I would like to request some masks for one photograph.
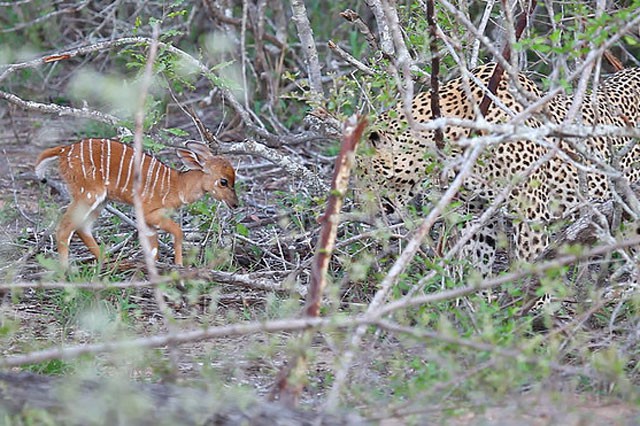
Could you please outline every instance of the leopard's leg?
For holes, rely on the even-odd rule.
[[[536,261],[549,245],[550,239],[546,231],[546,227],[540,224],[523,221],[514,224],[515,256],[520,261],[529,262]],[[538,297],[533,294],[535,288],[538,284],[529,283],[525,293],[527,295],[523,308],[522,313],[536,313],[541,312],[544,307],[554,300],[548,293]]]

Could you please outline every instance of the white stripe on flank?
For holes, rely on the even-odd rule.
[[[80,162],[82,171],[85,178],[87,177],[85,166],[84,155],[84,151],[83,146],[84,148],[84,142],[82,142],[78,145],[80,145]]]
[[[152,196],[155,195],[156,191],[156,187],[157,185],[158,179],[161,169],[165,167],[163,164],[158,161],[155,174],[153,178],[153,184],[151,188],[151,192]]]
[[[145,169],[144,167],[146,156],[143,152],[142,157],[142,158],[140,166],[140,185],[142,185],[143,174]],[[138,195],[142,195],[144,194],[140,194]],[[139,190],[141,188],[140,186]],[[135,185],[135,182],[134,183]]]
[[[167,189],[162,199],[162,205],[165,205],[165,201],[168,195],[170,194],[171,190],[171,181],[170,183],[171,177],[171,171],[168,166],[167,168],[166,166],[167,174]]]
[[[121,155],[120,160],[118,175],[116,183],[116,188],[120,189],[120,183],[123,166],[124,161],[127,147],[125,145],[121,145],[122,147]]]
[[[106,168],[106,172],[105,181],[104,183],[107,187],[110,183],[110,171],[111,151],[111,140],[107,140],[106,142],[107,146],[107,151]]]
[[[157,161],[155,157],[151,157],[150,164],[147,171],[146,175],[144,188],[142,193],[143,197],[146,195],[149,188],[152,172],[153,174],[153,169]]]
[[[73,168],[71,158],[73,150],[75,146],[75,144],[70,146],[69,151],[67,154],[67,162],[69,166],[69,169],[71,169]]]
[[[93,157],[93,152],[92,145],[93,139],[89,139],[89,155],[92,168],[92,179],[96,180],[95,179],[95,176],[96,170]]]
[[[163,165],[162,169],[162,173],[160,190],[159,194],[161,195],[164,194],[165,182],[165,178],[167,171],[167,167]],[[161,200],[164,200],[164,196],[163,199]]]
[[[105,175],[105,154],[104,143],[103,145],[104,140],[100,140],[100,171],[102,175],[102,180],[104,183],[107,178]]]
[[[130,154],[129,159],[129,164],[126,181],[123,187],[123,192],[125,192],[128,188],[129,183],[131,174],[133,168],[134,156],[133,150],[127,150]]]

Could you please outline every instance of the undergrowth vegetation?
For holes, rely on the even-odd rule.
[[[637,288],[605,299],[602,290],[637,278],[637,250],[624,242],[635,236],[629,221],[616,220],[595,244],[579,243],[556,247],[553,255],[530,264],[513,259],[509,232],[499,235],[499,263],[487,276],[470,259],[445,256],[476,218],[455,198],[438,215],[412,257],[404,254],[447,188],[433,176],[455,166],[435,155],[420,195],[399,212],[384,209],[384,188],[370,187],[355,169],[340,217],[325,217],[335,159],[341,150],[341,124],[357,113],[372,123],[409,92],[430,91],[433,59],[425,2],[283,1],[48,1],[0,2],[0,140],[7,158],[0,165],[1,288],[0,339],[2,368],[62,377],[70,385],[103,378],[119,421],[136,425],[147,406],[133,397],[129,383],[170,381],[208,391],[225,389],[234,405],[269,395],[281,396],[283,375],[305,409],[356,411],[371,422],[396,417],[421,425],[426,418],[445,423],[454,418],[466,425],[484,422],[483,414],[501,406],[505,424],[527,415],[565,421],[572,412],[587,423],[611,420],[593,401],[623,401],[618,413],[629,425],[639,417],[640,299]],[[170,166],[180,168],[173,150],[188,140],[204,141],[231,160],[236,169],[241,206],[234,211],[207,196],[173,214],[185,233],[185,268],[174,267],[172,238],[161,233],[157,277],[147,272],[132,209],[116,203],[93,228],[106,259],[97,263],[77,238],[71,242],[72,268],[65,270],[55,254],[55,225],[69,198],[55,171],[44,185],[37,182],[31,166],[41,149],[88,137],[133,140],[137,102],[155,24],[160,28],[159,48],[144,109],[144,148]],[[494,60],[508,44],[514,62],[545,91],[561,89],[570,96],[582,82],[573,72],[589,60],[601,74],[614,70],[616,60],[626,67],[639,66],[638,1],[609,3],[599,8],[588,2],[539,3],[520,40],[513,38],[514,24],[523,4],[513,1],[505,11],[500,2],[434,2],[441,84],[460,73],[460,63],[470,68]],[[315,254],[330,252],[319,321],[306,315]],[[99,405],[80,416],[71,388],[61,395],[68,418],[97,425],[107,406]],[[57,414],[35,411],[18,415],[0,406],[0,416],[17,424],[51,423]],[[326,220],[337,223],[335,248],[317,247]],[[299,4],[305,5],[316,55],[304,47]],[[358,150],[359,165],[370,162],[373,148],[363,140]],[[541,297],[551,300],[539,309],[530,306]],[[340,15],[351,7],[351,21]],[[321,77],[313,82],[314,63]],[[393,31],[393,14],[401,25]]]

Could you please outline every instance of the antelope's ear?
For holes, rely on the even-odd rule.
[[[203,171],[203,165],[200,158],[199,158],[197,153],[192,151],[188,149],[177,148],[176,151],[177,154],[180,159],[185,167],[190,170],[198,170]]]
[[[200,157],[201,161],[213,158],[214,156],[208,146],[202,143],[198,142],[191,141],[186,143],[186,148],[196,154]]]

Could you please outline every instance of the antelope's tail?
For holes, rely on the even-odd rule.
[[[62,152],[63,148],[62,146],[57,146],[44,150],[39,156],[35,164],[35,172],[37,176],[40,180],[45,181],[45,172],[51,162],[55,161],[59,156]]]

